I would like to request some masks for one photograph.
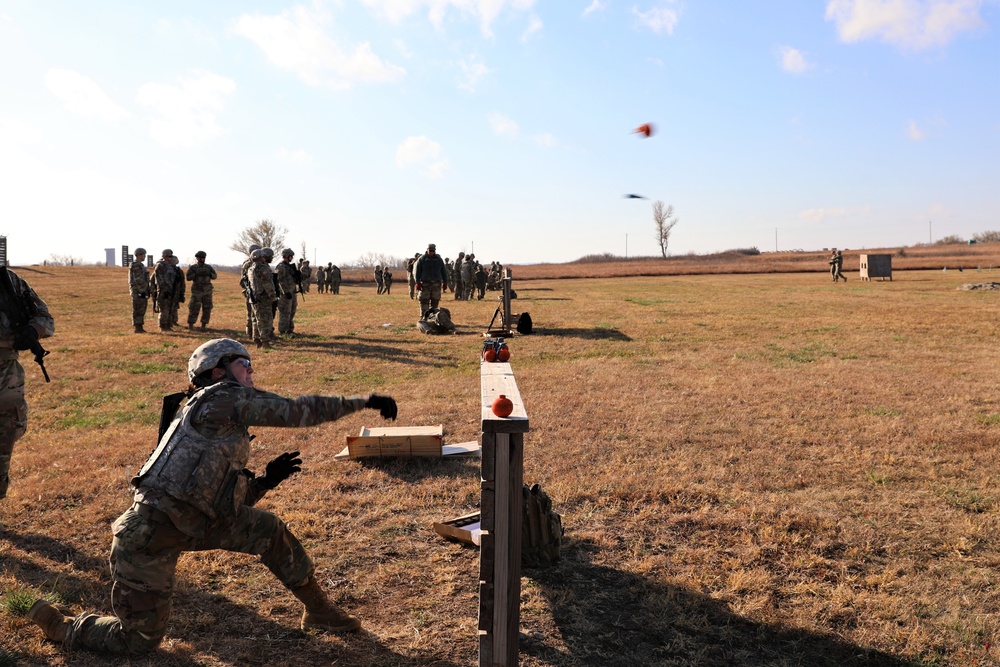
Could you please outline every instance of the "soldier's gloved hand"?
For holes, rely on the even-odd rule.
[[[270,490],[275,488],[293,474],[301,471],[302,460],[299,456],[300,452],[296,451],[294,452],[286,452],[276,457],[266,465],[265,475],[258,479],[258,483],[262,488]]]
[[[397,405],[393,398],[386,396],[371,394],[368,399],[365,405],[366,408],[379,410],[381,416],[386,419],[395,420],[398,412]]]
[[[13,344],[13,349],[18,350],[28,350],[40,339],[37,331],[31,324],[23,326],[15,332]]]
[[[290,293],[285,293],[284,296],[286,299],[290,299],[292,298],[292,294]]]
[[[420,282],[416,282],[415,284],[415,288],[418,290],[422,290],[422,283]]]
[[[141,298],[145,298],[143,299],[149,298],[149,294],[146,292],[141,292],[137,295]]]
[[[443,291],[448,291],[448,283],[446,282],[444,282],[442,288]]]

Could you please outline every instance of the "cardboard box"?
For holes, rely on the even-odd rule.
[[[481,514],[479,511],[443,522],[433,524],[434,531],[443,537],[480,547],[482,532],[481,526]]]
[[[358,436],[347,436],[345,449],[335,456],[335,460],[354,459],[370,457],[379,458],[391,457],[410,458],[414,457],[449,458],[461,458],[481,456],[481,449],[476,441],[446,446],[443,441],[443,425],[432,426],[388,427],[373,428],[363,427]]]

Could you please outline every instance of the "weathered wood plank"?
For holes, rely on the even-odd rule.
[[[495,511],[496,503],[494,482],[483,482],[481,488],[480,511],[480,519],[481,529],[493,533],[495,530]]]
[[[495,597],[495,587],[493,583],[487,582],[480,582],[479,590],[480,600],[480,604],[478,624],[478,630],[487,632],[492,635],[492,631],[494,623]]]
[[[506,433],[525,432],[529,430],[529,420],[512,371],[509,363],[491,362],[482,361],[481,366],[481,403],[482,432],[487,433]],[[498,417],[492,413],[492,405],[495,399],[503,394],[513,402],[513,410],[511,415],[505,418]]]
[[[481,537],[480,566],[479,582],[494,583],[495,551],[495,542],[493,534],[484,533]],[[483,604],[481,599],[480,606]]]
[[[495,444],[495,435],[491,433],[482,432],[481,475],[482,480],[489,481],[495,480],[496,451]]]

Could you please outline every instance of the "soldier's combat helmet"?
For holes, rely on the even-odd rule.
[[[250,354],[243,344],[235,340],[227,338],[220,338],[207,341],[194,350],[188,362],[188,372],[189,380],[193,382],[201,374],[218,366],[223,359],[241,357],[250,360]]]
[[[195,253],[195,257],[198,258],[203,258],[207,257],[207,255],[205,251],[199,251]]]
[[[273,249],[269,247],[266,247],[261,249],[262,254],[265,260],[269,261],[273,259],[274,253]]]
[[[143,255],[147,254],[145,249],[141,247],[137,247],[134,251],[134,255],[143,254]]]
[[[162,259],[163,258],[168,258],[173,256],[173,253],[171,249],[164,249],[161,254]]]
[[[251,251],[250,257],[254,260],[263,258],[264,256],[263,249],[258,248]]]
[[[282,257],[292,257],[294,256],[294,252],[292,249],[288,248],[284,248],[281,252]]]
[[[251,244],[248,248],[248,254],[252,253],[253,251],[261,249],[261,245],[253,243],[255,244]]]

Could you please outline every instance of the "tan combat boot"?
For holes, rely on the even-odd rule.
[[[71,622],[71,618],[63,614],[60,609],[40,598],[32,605],[27,614],[28,618],[41,627],[47,638],[53,641],[61,642],[65,640]]]
[[[314,577],[305,585],[291,591],[305,606],[300,626],[303,631],[314,629],[338,633],[352,632],[358,630],[361,626],[360,620],[348,614],[343,610],[331,603]]]

